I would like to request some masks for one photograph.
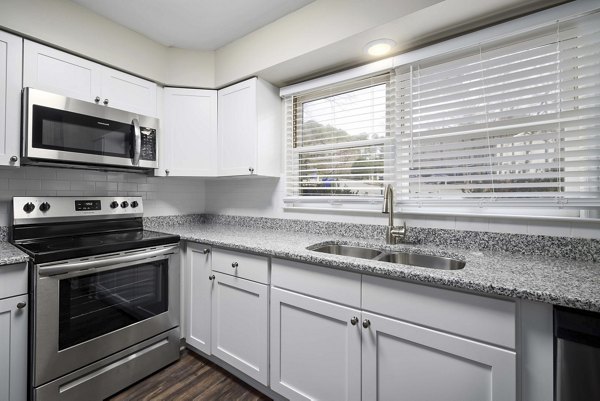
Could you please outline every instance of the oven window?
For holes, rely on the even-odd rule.
[[[163,313],[168,310],[168,259],[140,264],[121,269],[97,273],[60,280],[59,329],[59,351],[64,349]]]
[[[33,110],[33,126],[32,145],[36,148],[118,157],[130,158],[132,153],[132,125],[80,114],[34,105]]]

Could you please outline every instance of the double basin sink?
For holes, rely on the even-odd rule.
[[[438,256],[407,252],[385,251],[374,248],[363,247],[339,244],[328,244],[326,245],[314,245],[307,248],[309,250],[329,254],[353,257],[378,261],[436,269],[445,270],[458,270],[464,268],[465,262],[460,260]]]

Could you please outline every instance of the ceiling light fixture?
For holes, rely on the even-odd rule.
[[[365,52],[372,56],[381,56],[389,53],[392,48],[396,46],[396,42],[390,39],[378,39],[368,43],[365,47]]]

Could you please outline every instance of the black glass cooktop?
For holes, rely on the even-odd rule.
[[[106,233],[84,234],[61,236],[30,240],[21,240],[14,243],[34,258],[35,263],[41,263],[120,251],[175,243],[179,242],[179,236],[140,229],[138,230],[119,231]]]

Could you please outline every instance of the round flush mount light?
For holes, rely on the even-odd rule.
[[[392,48],[396,45],[396,42],[390,39],[380,39],[369,42],[365,47],[365,52],[372,56],[381,56],[389,53]]]

